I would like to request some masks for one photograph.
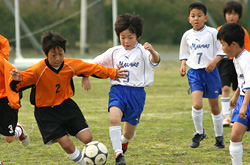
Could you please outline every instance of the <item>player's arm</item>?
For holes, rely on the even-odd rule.
[[[88,77],[82,77],[82,87],[84,87],[84,89],[88,91],[89,90],[91,89],[91,83]]]
[[[152,45],[150,43],[146,42],[144,45],[144,48],[150,52],[152,56],[151,61],[153,63],[159,63],[160,62],[160,58],[158,54],[154,49]]]
[[[216,56],[216,58],[215,58],[211,61],[210,61],[205,69],[207,72],[212,72],[218,63],[218,62],[222,60],[224,56]]]
[[[246,116],[247,107],[249,103],[250,99],[250,89],[246,89],[245,91],[245,95],[241,108],[239,112],[239,117],[242,119],[246,119],[247,115]]]
[[[180,69],[180,74],[181,76],[185,76],[186,74],[186,61],[188,60],[182,60],[181,66]]]
[[[9,60],[10,45],[9,44],[8,40],[2,36],[0,36],[0,43],[1,41],[0,46],[1,44],[0,51],[0,56],[1,56],[7,60]]]

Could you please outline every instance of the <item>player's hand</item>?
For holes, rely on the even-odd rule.
[[[144,48],[150,52],[155,51],[150,43],[147,42],[144,44]]]
[[[86,91],[87,91],[91,89],[91,84],[89,78],[85,77],[82,77],[82,88],[83,86]]]
[[[126,79],[128,75],[127,70],[125,69],[121,70],[121,68],[124,66],[123,65],[119,66],[119,68],[117,69],[117,73],[115,79],[116,80],[119,82],[120,82],[119,78]]]
[[[186,66],[185,68],[184,66],[180,68],[180,74],[182,77],[186,75]]]
[[[212,61],[210,61],[205,69],[207,72],[212,72],[216,66],[216,64]]]
[[[246,119],[247,117],[246,113],[247,107],[242,106],[239,112],[239,117],[242,119]]]
[[[12,71],[10,72],[13,80],[17,81],[21,81],[21,76],[20,71],[16,69],[12,69]]]
[[[236,108],[237,103],[237,99],[234,97],[233,96],[230,100],[230,106],[232,109]]]

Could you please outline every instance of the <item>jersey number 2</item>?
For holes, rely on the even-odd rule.
[[[57,89],[56,92],[57,93],[61,92],[59,91],[60,85],[61,84],[56,84]]]

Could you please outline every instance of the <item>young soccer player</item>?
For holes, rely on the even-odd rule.
[[[70,158],[75,162],[79,164],[84,164],[81,153],[75,146],[73,142],[69,137],[68,134],[75,136],[81,141],[86,144],[92,140],[92,135],[87,123],[79,107],[71,98],[74,94],[73,75],[82,76],[89,76],[94,75],[103,78],[109,77],[112,79],[119,81],[119,78],[123,78],[127,75],[126,70],[120,70],[121,66],[117,69],[111,68],[107,68],[101,65],[86,63],[79,59],[63,58],[66,51],[66,40],[60,34],[52,32],[46,32],[42,39],[42,48],[47,58],[31,66],[28,70],[24,71],[12,70],[11,75],[13,80],[11,82],[11,89],[15,91],[21,91],[28,88],[32,88],[30,101],[35,107],[35,117],[42,136],[44,144],[51,144],[55,142],[58,142]]]
[[[17,124],[18,118],[18,110],[20,107],[20,98],[19,93],[14,93],[16,92],[11,91],[9,84],[10,72],[14,67],[8,62],[10,49],[9,43],[7,39],[1,35],[0,36],[0,132],[4,137],[6,142],[11,143],[16,139],[19,139],[22,145],[24,146],[28,146],[29,144],[29,137],[28,135],[23,128],[18,122]]]
[[[230,98],[230,87],[232,83],[232,87],[233,93],[237,88],[238,84],[237,79],[237,75],[234,66],[233,62],[233,58],[228,58],[226,55],[226,58],[222,59],[218,64],[218,68],[221,80],[222,86],[222,90],[221,101],[223,117],[223,126],[229,126],[231,125],[230,118],[230,114],[231,114],[229,102]],[[241,17],[242,13],[242,6],[240,2],[236,1],[228,1],[225,5],[223,11],[224,17],[227,23],[233,22],[234,23],[238,23]],[[246,50],[250,51],[250,42],[248,32],[242,27],[245,33],[245,37],[244,38],[245,42],[244,47]],[[216,29],[219,30],[223,25],[219,27]]]
[[[124,154],[127,149],[128,143],[130,141],[135,137],[135,131],[140,119],[140,117],[144,107],[146,95],[144,88],[152,84],[154,77],[154,70],[160,61],[160,56],[147,41],[143,46],[137,41],[142,37],[143,23],[143,19],[138,15],[123,14],[125,15],[119,15],[115,24],[115,31],[120,40],[121,45],[109,49],[101,55],[96,57],[93,61],[94,62],[105,66],[117,68],[122,65],[127,71],[128,75],[126,79],[119,82],[115,80],[110,80],[111,86],[112,84],[109,94],[109,101],[108,110],[110,113],[110,125],[109,129],[112,145],[116,155],[116,165],[122,165],[126,164],[125,161]],[[124,122],[123,132],[121,137],[121,122]]]
[[[200,141],[204,139],[206,136],[203,126],[203,98],[208,98],[210,109],[212,116],[214,126],[215,136],[216,141],[215,146],[216,149],[224,148],[222,119],[222,114],[219,107],[218,98],[219,94],[221,94],[221,84],[219,75],[218,71],[216,67],[217,63],[223,58],[223,54],[220,42],[216,38],[217,34],[217,30],[213,28],[206,26],[205,23],[208,18],[206,15],[206,7],[202,3],[196,2],[190,5],[188,9],[189,15],[188,19],[189,23],[193,26],[193,28],[185,32],[182,37],[180,46],[179,59],[182,61],[180,71],[180,75],[185,77],[186,71],[186,63],[190,68],[187,75],[191,91],[193,100],[192,113],[193,122],[195,127],[196,132],[191,142],[190,147],[196,148],[200,145]]]
[[[245,33],[241,25],[234,23],[226,23],[219,31],[217,37],[221,41],[223,51],[226,53],[229,58],[233,58],[234,65],[236,70],[238,81],[238,87],[230,101],[230,107],[235,108],[233,112],[231,122],[234,122],[231,133],[230,144],[229,148],[232,162],[233,165],[241,165],[242,163],[243,150],[242,141],[245,132],[250,130],[250,117],[249,119],[250,113],[250,75],[250,54],[244,47],[244,37]]]

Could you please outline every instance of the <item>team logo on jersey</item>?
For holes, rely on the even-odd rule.
[[[189,47],[192,49],[197,50],[195,49],[207,48],[207,50],[210,46],[210,44],[201,44],[191,43],[193,44]]]
[[[118,67],[122,65],[123,65],[123,69],[125,67],[138,67],[139,66],[139,62],[138,62],[124,63],[123,61],[119,61],[119,63]]]

